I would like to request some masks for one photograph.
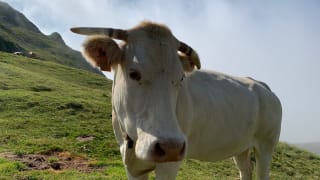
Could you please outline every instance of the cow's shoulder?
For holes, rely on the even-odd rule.
[[[258,85],[258,82],[251,78],[238,77],[236,76],[230,75],[216,71],[212,71],[202,70],[200,71],[195,71],[188,76],[190,80],[191,83],[194,84],[201,85],[202,87],[207,86],[212,86],[216,88],[229,89],[247,89],[251,88],[256,85]]]

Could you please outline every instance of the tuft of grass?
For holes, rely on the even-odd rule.
[[[22,150],[17,150],[13,153],[16,155],[17,155],[17,157],[21,158],[22,157],[27,154],[26,153],[26,152]]]
[[[49,163],[56,163],[60,160],[56,157],[50,157],[48,160]]]
[[[23,163],[19,162],[14,162],[14,161],[12,162],[2,158],[0,158],[0,174],[3,175],[14,175],[14,174],[24,170],[25,169],[25,165]]]
[[[39,152],[39,154],[50,155],[51,155],[57,152],[63,152],[64,150],[63,148],[55,145],[50,144],[45,150]]]
[[[31,87],[31,89],[32,91],[37,92],[48,91],[52,91],[53,89],[49,87],[41,85],[37,85],[33,87]]]

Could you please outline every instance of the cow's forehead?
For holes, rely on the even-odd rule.
[[[144,41],[151,40],[164,41],[173,40],[174,38],[170,30],[167,26],[150,22],[142,22],[137,26],[129,30],[128,33],[129,34],[128,39],[129,42],[136,41]]]
[[[139,66],[141,67],[137,69],[141,69],[146,72],[151,71],[168,70],[171,72],[179,72],[178,68],[176,63],[179,63],[177,53],[177,41],[170,31],[166,26],[153,23],[149,22],[144,22],[130,30],[129,31],[128,41],[127,44],[129,51],[127,51],[128,62],[129,68],[135,69],[135,67]],[[171,69],[177,69],[174,71]]]

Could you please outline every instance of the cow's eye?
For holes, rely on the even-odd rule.
[[[141,73],[139,71],[133,70],[129,72],[129,76],[132,80],[136,80],[137,81],[141,80]]]

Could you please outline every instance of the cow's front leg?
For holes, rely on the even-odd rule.
[[[138,159],[135,154],[134,147],[134,143],[130,138],[126,138],[120,148],[124,164],[126,169],[127,175],[129,180],[147,180],[148,178],[148,173],[154,170],[155,168],[155,164],[150,162]]]
[[[177,162],[174,162],[160,163],[156,165],[155,172],[156,176],[156,180],[175,180],[181,164],[181,161]]]
[[[117,141],[120,146],[120,150],[124,165],[126,170],[127,176],[129,180],[148,180],[148,172],[152,171],[155,167],[154,164],[153,164],[137,159],[134,152],[134,142],[127,136],[126,138],[126,133],[122,132],[119,122],[116,115],[114,111],[112,111],[112,123],[114,131]]]
[[[148,180],[148,173],[143,174],[139,176],[135,176],[131,175],[131,174],[126,167],[126,171],[128,179],[129,180]]]
[[[124,164],[126,169],[127,175],[129,180],[147,180],[148,178],[148,173],[154,170],[156,168],[155,167],[154,163],[153,163],[146,161],[141,160],[137,158],[134,152],[133,146],[128,143],[128,140],[124,140],[124,142],[120,149],[121,149],[121,152]]]

